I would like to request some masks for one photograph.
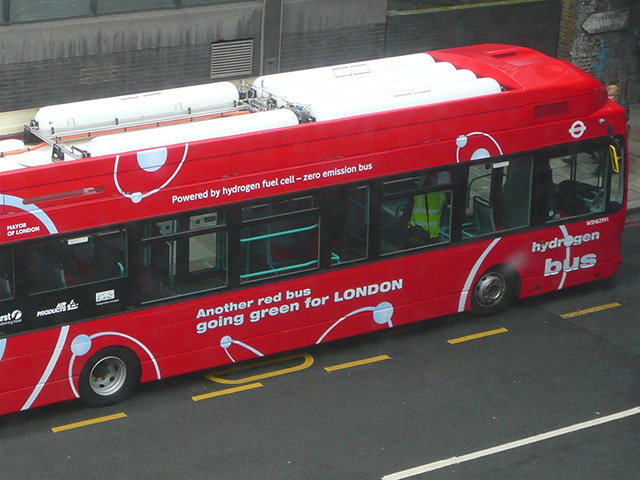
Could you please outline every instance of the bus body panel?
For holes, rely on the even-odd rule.
[[[510,231],[501,231],[415,251],[379,256],[351,265],[329,266],[264,282],[239,282],[216,291],[179,296],[155,302],[140,300],[140,252],[127,252],[131,268],[124,277],[37,295],[27,294],[0,304],[0,326],[14,324],[17,328],[37,318],[38,331],[0,337],[0,415],[78,397],[81,370],[91,355],[114,344],[131,350],[142,363],[141,382],[251,359],[470,309],[475,284],[484,272],[505,264],[517,271],[520,298],[553,291],[613,275],[620,264],[626,201],[623,197],[619,208]],[[607,100],[605,87],[573,66],[518,47],[487,45],[432,52],[434,58],[498,80],[506,90],[497,95],[315,123],[162,147],[149,154],[162,157],[161,168],[146,168],[138,151],[1,172],[0,237],[24,264],[24,252],[40,238],[60,235],[69,242],[81,242],[95,230],[130,231],[142,246],[141,231],[149,220],[185,212],[207,212],[220,208],[238,213],[246,205],[303,192],[330,192],[335,185],[367,185],[380,196],[383,180],[429,168],[465,171],[479,159],[506,158],[524,151],[533,157],[545,149],[596,139],[600,142],[626,134],[624,110]],[[17,285],[26,290],[26,272],[17,272]],[[626,191],[626,143],[621,186]],[[456,196],[463,188],[454,184],[450,189]]]

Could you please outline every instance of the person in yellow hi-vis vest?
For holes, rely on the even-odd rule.
[[[443,210],[446,203],[446,196],[445,192],[433,192],[426,194],[421,194],[413,196],[413,207],[411,216],[408,224],[413,227],[419,227],[428,232],[431,239],[438,237],[440,232],[440,223]]]
[[[407,207],[404,214],[406,229],[403,244],[404,248],[412,248],[429,244],[439,239],[442,215],[447,204],[447,191],[434,191],[426,193],[422,193],[409,197]],[[450,177],[448,171],[420,176],[418,181],[420,188],[425,188],[450,185]]]

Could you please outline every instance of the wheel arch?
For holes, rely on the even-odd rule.
[[[472,314],[478,316],[491,315],[505,310],[514,302],[520,298],[522,283],[521,275],[514,265],[507,263],[496,263],[482,271],[475,279],[470,294],[470,306]],[[488,300],[484,302],[478,300],[481,298],[486,298],[486,294],[479,294],[478,289],[483,287],[483,282],[491,283],[493,279],[496,280],[500,277],[504,278],[505,293],[494,303]],[[491,275],[496,275],[492,279]]]
[[[83,401],[92,406],[105,406],[118,403],[128,397],[140,382],[142,374],[142,363],[138,354],[130,347],[120,344],[112,344],[101,348],[87,358],[82,365],[77,381],[79,396]],[[99,381],[100,377],[105,379],[103,384]]]

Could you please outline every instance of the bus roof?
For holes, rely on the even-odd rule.
[[[487,44],[474,46],[454,48],[433,52],[434,59],[450,62],[462,68],[472,69],[477,75],[494,78],[508,89],[527,93],[521,102],[531,104],[542,102],[547,103],[568,98],[595,95],[598,100],[597,109],[607,102],[603,84],[577,67],[567,62],[549,57],[529,48],[496,44]]]
[[[606,103],[606,93],[602,84],[572,65],[527,48],[490,44],[430,52],[258,77],[250,86],[223,82],[43,107],[38,110],[30,125],[25,126],[25,138],[0,141],[0,171],[47,165],[63,160],[102,156],[269,130],[312,122],[322,122],[422,107],[427,118],[436,105],[456,101],[458,115],[465,107],[478,112],[474,105],[496,109],[518,107],[540,103],[536,116],[548,114],[584,114],[585,105],[593,111]],[[494,96],[509,93],[507,101],[478,102],[478,97]],[[557,103],[577,99],[582,111],[573,111],[568,103]],[[244,113],[258,115],[254,118],[229,118]],[[288,109],[290,114],[272,113],[278,109]]]

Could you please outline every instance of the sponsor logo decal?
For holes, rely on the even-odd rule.
[[[79,309],[79,306],[76,301],[73,299],[68,302],[59,302],[55,308],[52,308],[38,311],[36,315],[38,317],[42,317],[47,316],[54,315]]]
[[[22,321],[22,312],[19,310],[14,310],[14,311],[0,316],[0,327],[21,323]]]
[[[96,305],[103,305],[107,304],[116,303],[119,301],[116,297],[115,290],[114,289],[105,291],[97,292],[96,291],[95,298]]]

